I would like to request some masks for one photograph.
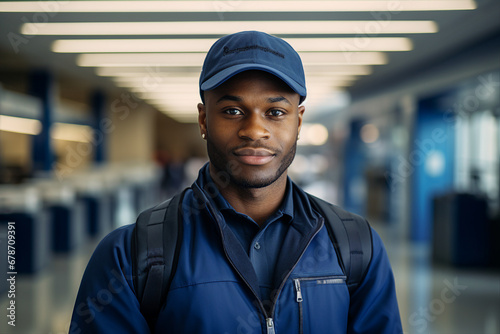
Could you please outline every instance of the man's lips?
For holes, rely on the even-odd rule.
[[[234,154],[242,163],[250,165],[262,165],[267,163],[275,157],[274,153],[267,149],[261,148],[241,148],[234,151]]]

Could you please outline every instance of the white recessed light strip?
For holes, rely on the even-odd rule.
[[[64,22],[46,23],[42,25],[35,23],[26,23],[21,26],[21,33],[28,35],[158,35],[225,35],[241,31],[252,30],[266,31],[271,34],[364,34],[362,35],[429,33],[434,33],[438,31],[437,24],[432,21],[300,21],[202,21],[194,23],[187,21],[178,21],[174,22]],[[122,47],[127,47],[126,43]]]
[[[154,106],[160,108],[167,109],[171,114],[186,115],[198,115],[197,108],[197,104],[200,102],[195,100],[191,101],[188,101],[182,104],[176,103],[172,101],[159,100],[159,101],[150,100],[149,103]]]
[[[31,119],[19,117],[0,115],[0,131],[4,131],[25,134],[34,135],[38,135],[42,129],[42,125],[40,121],[35,119]]]
[[[157,76],[153,76],[135,77],[114,77],[111,79],[117,83],[128,84],[167,84],[169,83],[177,85],[182,84],[198,84],[198,77],[171,77],[156,75]]]
[[[72,124],[66,123],[54,123],[52,127],[50,132],[53,139],[69,141],[81,142],[86,143],[90,142],[93,134],[93,131],[91,127],[83,125]]]
[[[183,66],[198,66],[203,63],[205,57],[205,53],[119,53],[117,54],[81,54],[77,59],[77,65],[84,67],[136,67],[140,66],[149,67],[168,66],[172,67]],[[300,54],[304,65],[314,64],[315,65],[378,65],[387,63],[387,58],[384,53],[378,52],[306,52]]]
[[[105,39],[86,39],[84,40],[55,40],[52,46],[52,51],[60,53],[138,53],[181,52],[207,52],[216,40],[214,39]],[[321,51],[407,51],[412,49],[412,44],[410,39],[397,37],[374,37],[370,38],[366,37],[361,38],[291,38],[285,39],[297,52]]]
[[[109,67],[100,67],[96,68],[96,74],[99,76],[111,76],[132,77],[150,75],[148,76],[163,75],[176,77],[180,76],[184,77],[191,76],[199,77],[201,70],[201,63],[196,66],[182,68],[184,71],[179,71],[180,68],[156,67],[151,66],[143,67],[129,67],[125,68],[115,67],[107,68]],[[360,71],[367,70],[365,69],[357,69]]]
[[[178,77],[156,76],[144,76],[140,77],[139,76],[135,77],[113,77],[112,79],[116,84],[131,85],[162,85],[169,84],[174,85],[180,87],[192,85],[198,86],[198,77]],[[306,81],[323,82],[331,80],[354,80],[357,78],[353,75],[343,75],[324,73],[322,74],[310,75],[306,75]]]
[[[294,38],[284,39],[299,52],[350,52],[383,51],[407,51],[411,50],[413,46],[411,40],[408,38],[396,37],[365,37],[345,38]]]
[[[84,67],[135,67],[139,66],[155,68],[161,66],[177,67],[180,66],[199,66],[203,63],[205,55],[204,53],[126,53],[122,54],[82,54],[77,57],[77,65]]]
[[[348,73],[362,75],[371,74],[371,67],[366,65],[353,65],[349,67],[337,65],[334,65],[326,67],[322,66],[317,66],[313,64],[305,64],[304,69],[306,74],[309,73],[313,74],[318,73],[345,73],[348,71],[350,72]]]
[[[162,75],[168,77],[199,77],[201,72],[201,66],[193,67],[189,67],[193,71],[184,72],[180,72],[175,69],[171,69],[163,67],[155,68],[149,66],[147,67],[129,67],[125,68],[115,67],[100,67],[96,68],[96,73],[98,76],[111,77],[154,77],[158,75]],[[366,65],[336,66],[315,66],[312,64],[304,67],[306,76],[325,75],[368,75],[372,73],[371,67]]]
[[[304,65],[306,66],[312,64],[317,66],[322,65],[326,66],[329,65],[381,65],[387,63],[387,57],[384,53],[378,52],[308,52],[306,53],[301,53],[300,56]]]
[[[115,81],[116,85],[120,87],[129,88],[134,89],[140,92],[156,91],[164,89],[173,89],[174,91],[197,90],[198,88],[198,81],[180,83],[172,82],[156,82],[158,83],[152,82],[129,82]]]
[[[445,10],[471,10],[476,8],[476,3],[472,0],[441,1],[437,0],[427,1],[326,1],[309,1],[298,0],[294,1],[173,1],[6,1],[0,3],[0,12],[125,12],[212,12],[216,13],[237,12],[318,12],[332,11],[336,12],[343,11],[351,12],[366,11],[422,11]]]
[[[189,99],[193,99],[200,100],[200,95],[196,88],[195,92],[187,91],[175,91],[167,90],[164,92],[149,92],[139,93],[138,96],[142,99],[147,99],[145,100],[152,99],[158,100],[165,99],[178,99],[180,98],[185,99],[185,98]]]

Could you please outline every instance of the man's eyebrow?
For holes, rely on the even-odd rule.
[[[284,97],[282,96],[278,96],[280,97],[272,97],[268,98],[268,102],[271,103],[282,102],[282,101],[286,102],[286,103],[291,105],[290,101]]]
[[[223,96],[217,100],[216,104],[217,104],[223,101],[230,101],[241,102],[243,100],[242,98],[238,96],[229,95],[225,95]]]

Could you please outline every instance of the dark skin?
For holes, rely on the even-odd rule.
[[[199,115],[198,119],[201,133],[205,134],[210,162],[209,168],[211,176],[221,194],[232,206],[237,211],[247,215],[253,219],[261,226],[269,216],[277,210],[282,201],[286,190],[287,170],[295,155],[296,143],[301,126],[305,106],[299,106],[300,96],[278,78],[266,72],[260,71],[246,71],[236,75],[215,89],[204,93],[205,104],[198,104]]]

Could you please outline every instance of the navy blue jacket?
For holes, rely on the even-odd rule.
[[[182,204],[184,232],[177,270],[171,284],[166,303],[160,312],[154,333],[287,333],[379,333],[383,334],[402,333],[392,271],[383,245],[377,233],[373,230],[373,256],[364,280],[355,292],[350,296],[334,249],[325,226],[323,217],[312,209],[305,193],[292,182],[294,210],[301,210],[300,216],[308,219],[294,219],[285,237],[277,264],[276,272],[284,274],[274,278],[273,300],[264,302],[259,297],[259,287],[255,272],[248,264],[248,255],[243,249],[219,212],[213,210],[204,193],[195,182],[187,192]],[[69,333],[149,333],[148,325],[140,312],[132,281],[131,242],[134,224],[116,229],[104,238],[96,249],[87,267],[77,296]]]

